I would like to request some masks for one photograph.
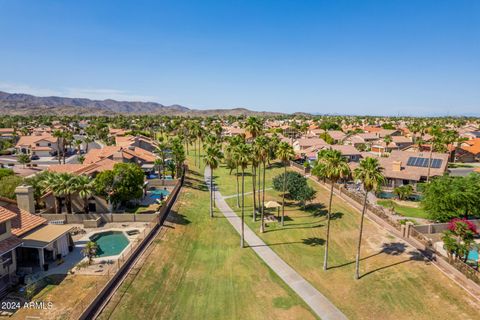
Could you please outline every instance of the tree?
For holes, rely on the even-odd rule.
[[[423,186],[422,206],[428,213],[430,219],[441,222],[445,222],[462,215],[467,217],[471,214],[476,214],[480,213],[480,194],[478,191],[480,188],[480,175],[476,173],[472,173],[466,177],[458,177],[444,176],[435,178]]]
[[[284,179],[283,187],[282,204],[282,208],[281,225],[284,226],[284,216],[285,198],[286,182],[286,178],[287,164],[288,166],[290,160],[294,157],[294,151],[292,147],[292,146],[285,142],[280,142],[278,145],[277,153],[277,157],[281,160],[284,165],[284,174],[285,172]]]
[[[277,191],[283,191],[285,181],[285,189],[291,199],[299,201],[301,206],[303,207],[306,201],[312,201],[316,193],[314,189],[309,186],[306,178],[297,172],[288,171],[274,177],[273,182],[274,189]]]
[[[331,211],[334,188],[335,183],[336,183],[341,179],[348,177],[350,174],[350,168],[348,165],[347,159],[343,156],[341,152],[337,150],[328,150],[320,160],[314,168],[312,173],[318,177],[323,178],[330,180],[331,184],[330,191],[329,204],[327,214],[326,242],[323,268],[327,271],[328,265],[328,257],[329,241],[330,229]]]
[[[404,185],[394,188],[393,193],[397,196],[399,200],[406,200],[413,194],[414,190],[412,186],[410,185]]]
[[[259,159],[263,166],[263,176],[262,195],[262,199],[261,204],[259,204],[261,216],[261,227],[259,231],[264,232],[265,228],[264,223],[264,219],[265,197],[265,182],[266,164],[269,160],[270,156],[269,150],[271,145],[269,139],[265,136],[261,136],[257,138],[256,143],[257,146]],[[260,178],[260,171],[259,173],[259,180]]]
[[[81,175],[76,177],[75,182],[75,190],[83,201],[84,212],[88,214],[89,212],[89,206],[88,204],[89,198],[93,196],[94,192],[94,187],[93,182],[90,178],[90,177],[83,175]]]
[[[19,154],[17,158],[17,160],[21,165],[22,163],[23,168],[25,168],[25,164],[27,164],[31,162],[31,161],[30,157],[26,154]]]
[[[463,260],[466,264],[468,258],[468,254],[471,249],[475,246],[474,238],[477,233],[476,225],[472,222],[465,219],[461,219],[455,218],[449,222],[448,229],[449,230],[445,231],[442,237],[449,259],[452,259],[453,255],[457,259],[463,258]]]
[[[241,196],[241,242],[240,244],[243,249],[244,245],[244,208],[245,210],[244,201],[244,178],[245,170],[248,166],[250,160],[250,156],[251,150],[250,146],[244,143],[240,143],[236,148],[235,151],[237,162],[242,171]]]
[[[210,217],[213,217],[213,206],[214,198],[213,191],[214,169],[218,168],[219,163],[222,157],[222,154],[220,150],[217,146],[208,146],[205,151],[204,160],[206,165],[208,165],[210,169],[211,174],[210,177]]]
[[[6,197],[4,198],[14,199],[16,195],[15,194],[15,188],[22,184],[23,180],[23,178],[13,175],[9,175],[11,176],[6,176],[0,179],[0,197]]]
[[[93,241],[88,241],[85,246],[82,250],[82,252],[84,255],[84,256],[88,258],[88,263],[90,266],[93,261],[93,258],[97,256],[98,247],[96,243]]]
[[[144,174],[140,167],[132,163],[118,163],[114,165],[113,170],[107,170],[102,172],[97,175],[94,181],[95,193],[102,196],[108,200],[110,204],[115,205],[121,204],[132,200],[141,198],[143,194]]]
[[[378,159],[369,157],[367,157],[361,161],[358,167],[354,171],[354,175],[355,179],[362,181],[363,186],[365,194],[361,217],[358,242],[357,249],[356,260],[355,275],[355,279],[359,279],[360,251],[361,247],[361,243],[363,231],[364,217],[367,206],[368,194],[370,191],[375,190],[383,183],[385,179],[383,173],[382,174],[383,169],[380,165]]]

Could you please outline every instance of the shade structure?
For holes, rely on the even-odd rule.
[[[282,206],[278,203],[274,201],[268,201],[265,205],[266,208],[278,208]]]

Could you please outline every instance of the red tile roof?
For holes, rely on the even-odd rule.
[[[9,205],[3,206],[4,210],[10,211],[14,216],[11,222],[12,229],[11,230],[12,234],[17,235],[15,236],[20,236],[33,229],[47,222],[45,218],[32,214],[24,210],[18,208],[16,205],[11,204]]]

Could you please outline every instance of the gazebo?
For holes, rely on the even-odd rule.
[[[277,218],[279,215],[279,209],[281,206],[278,202],[274,201],[268,201],[265,205],[266,208],[277,208]]]

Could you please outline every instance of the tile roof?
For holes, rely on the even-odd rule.
[[[12,236],[8,238],[1,241],[0,242],[0,255],[2,255],[8,252],[21,245],[23,243],[22,242],[19,238],[15,236]]]
[[[464,142],[465,143],[463,144],[467,146],[463,146],[461,148],[471,153],[476,155],[480,153],[480,138],[477,138]]]
[[[29,146],[33,145],[39,141],[43,140],[48,141],[52,143],[56,143],[58,139],[49,134],[43,134],[41,135],[36,135],[20,136],[16,146]]]
[[[11,211],[8,207],[12,205],[13,204],[6,204],[8,205],[4,205],[0,206],[0,223],[2,223],[12,219],[16,217],[16,213]]]
[[[33,229],[41,225],[46,223],[47,221],[46,219],[40,216],[32,214],[28,212],[17,207],[16,205],[11,204],[3,207],[13,213],[14,217],[11,222],[12,229],[11,232],[16,236],[20,236]]]

